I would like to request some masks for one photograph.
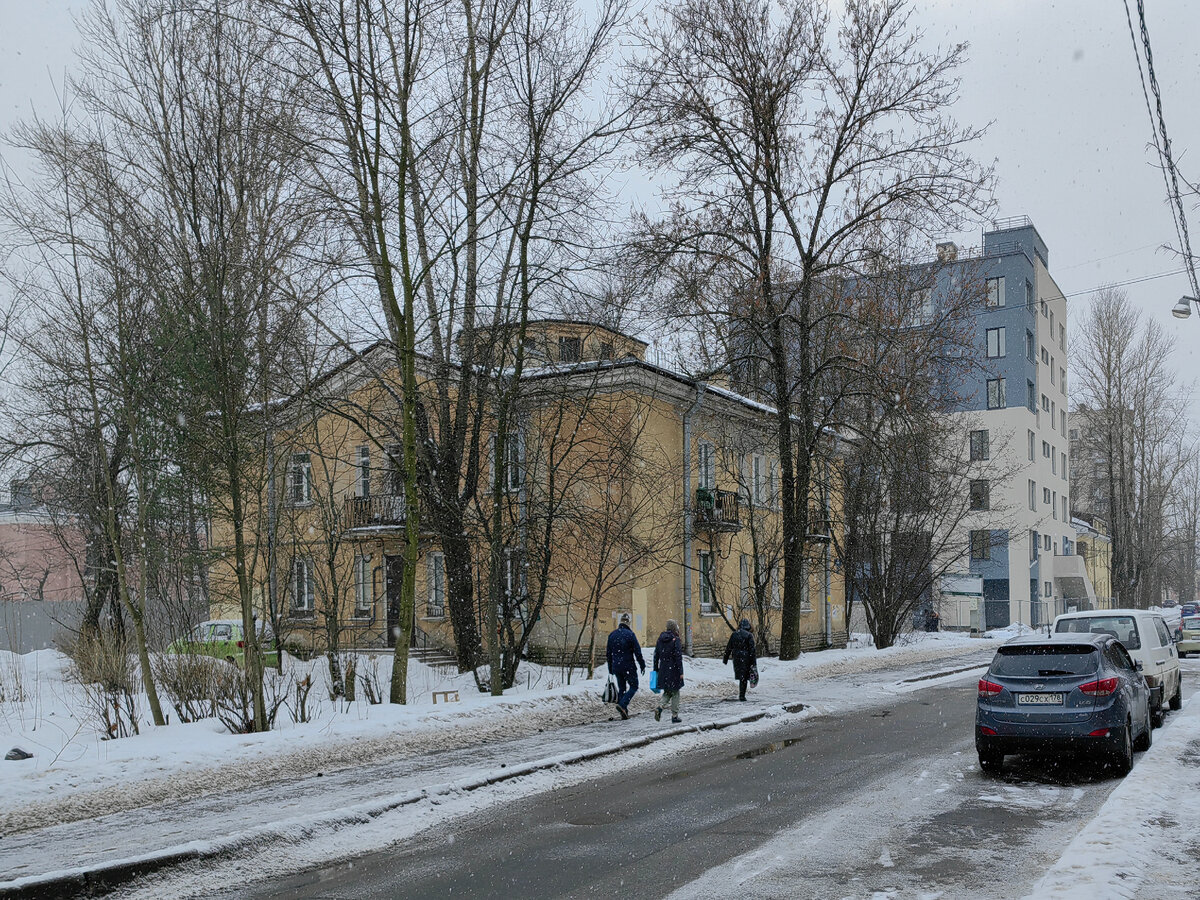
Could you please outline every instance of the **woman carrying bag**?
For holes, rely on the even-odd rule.
[[[678,624],[675,620],[667,620],[666,629],[659,637],[654,651],[653,666],[655,680],[652,689],[656,688],[662,691],[655,712],[656,721],[661,719],[662,710],[670,703],[673,724],[683,721],[679,718],[680,692],[684,684],[683,675],[683,656]]]

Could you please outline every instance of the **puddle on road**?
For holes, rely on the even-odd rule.
[[[799,742],[803,739],[798,737],[768,744],[738,754],[733,758],[738,759],[750,759],[754,758],[789,747]]]

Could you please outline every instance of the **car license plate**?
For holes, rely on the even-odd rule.
[[[1061,693],[1020,693],[1017,698],[1018,704],[1025,705],[1062,705],[1064,695]]]

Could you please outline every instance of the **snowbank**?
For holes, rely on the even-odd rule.
[[[264,734],[230,734],[215,718],[182,725],[174,714],[162,729],[149,725],[144,698],[140,698],[140,734],[108,741],[87,712],[81,689],[68,678],[68,661],[54,650],[17,656],[0,652],[0,672],[7,698],[0,705],[0,748],[21,747],[35,755],[29,760],[0,762],[0,834],[220,790],[224,791],[323,770],[327,772],[393,756],[442,750],[589,722],[608,714],[598,699],[606,676],[602,668],[591,681],[577,673],[568,686],[562,669],[523,664],[516,687],[498,699],[479,692],[472,677],[409,662],[410,705],[372,704],[329,699],[323,659],[305,663],[288,657],[285,669],[295,677],[312,676],[309,723],[295,723],[285,708],[279,712],[275,730]],[[794,661],[761,660],[761,702],[785,703],[798,697],[806,680],[869,672],[903,664],[938,660],[979,650],[992,644],[955,633],[918,634],[882,652],[865,647],[809,653]],[[732,672],[717,659],[692,659],[685,661],[685,699],[720,696],[730,691]],[[385,692],[390,678],[390,656],[379,659],[379,676]],[[458,691],[458,702],[433,702],[433,691]]]
[[[1200,765],[1200,703],[1189,701],[1170,727],[1155,732],[1156,741],[1113,792],[1092,821],[1070,843],[1058,861],[1035,886],[1030,900],[1081,900],[1194,896],[1200,881],[1200,865],[1191,846],[1200,831],[1200,786],[1196,783]]]

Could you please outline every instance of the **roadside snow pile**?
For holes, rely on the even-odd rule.
[[[1030,895],[1030,900],[1095,900],[1101,898],[1193,897],[1200,880],[1200,866],[1191,847],[1195,835],[1200,834],[1200,789],[1197,785],[1197,774],[1200,770],[1200,703],[1189,701],[1170,727],[1155,732],[1155,744],[1136,763],[1089,824],[1071,842],[1056,864],[1043,876]]]
[[[163,698],[171,723],[159,729],[150,724],[144,695],[135,695],[140,733],[109,741],[88,711],[81,687],[70,679],[68,659],[54,650],[22,655],[0,653],[6,695],[0,706],[0,749],[18,746],[35,755],[23,761],[0,761],[0,833],[68,821],[219,790],[227,792],[268,782],[358,766],[376,760],[463,747],[598,721],[610,712],[598,701],[606,675],[603,667],[588,681],[578,672],[567,686],[563,669],[523,664],[515,687],[500,698],[480,693],[472,676],[409,661],[409,706],[366,703],[360,690],[355,701],[329,699],[325,660],[285,659],[285,673],[294,681],[310,677],[309,722],[296,722],[292,706],[281,708],[273,731],[261,734],[231,734],[213,717],[183,725]],[[805,654],[790,663],[764,658],[759,665],[763,681],[755,698],[761,703],[788,703],[804,697],[806,681],[942,659],[986,648],[990,643],[960,635],[921,633],[888,650],[848,649]],[[728,695],[732,682],[731,668],[715,658],[685,660],[685,701]],[[391,674],[391,656],[377,658],[379,680],[385,697]],[[648,705],[651,695],[645,689],[634,702]],[[652,660],[652,647],[644,650],[648,666]]]

